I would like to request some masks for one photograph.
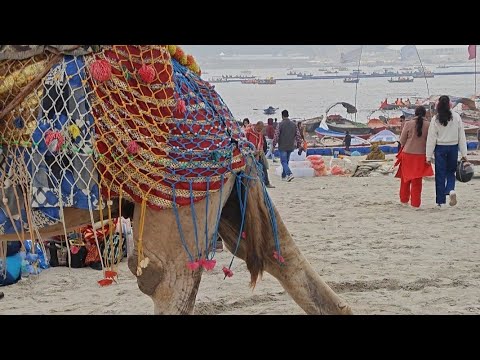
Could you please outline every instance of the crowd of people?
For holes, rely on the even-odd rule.
[[[290,156],[296,150],[300,156],[306,149],[305,131],[301,122],[295,122],[290,119],[288,110],[282,110],[282,119],[279,123],[277,119],[269,118],[267,121],[267,126],[261,121],[251,125],[249,118],[244,118],[242,126],[242,130],[246,137],[255,147],[255,156],[260,166],[263,173],[263,180],[267,188],[274,188],[269,179],[268,174],[268,163],[267,159],[271,159],[275,164],[275,148],[278,148],[278,152],[282,169],[282,180],[289,182],[295,179],[289,166]]]
[[[397,157],[398,170],[395,176],[400,179],[400,188],[399,195],[401,204],[419,208],[421,204],[421,196],[424,177],[435,176],[436,206],[440,209],[444,207],[448,196],[450,206],[455,206],[457,202],[457,196],[455,190],[456,175],[459,164],[468,164],[467,157],[467,146],[463,123],[459,114],[451,111],[449,97],[444,95],[439,98],[436,110],[436,115],[428,122],[427,117],[427,111],[425,107],[420,105],[416,107],[414,118],[407,122],[402,114],[401,123],[401,132]],[[252,124],[248,118],[244,118],[242,129],[247,139],[254,145],[256,150],[255,155],[263,173],[263,180],[267,188],[274,188],[268,177],[268,159],[276,162],[275,151],[277,147],[282,170],[281,176],[283,181],[289,182],[295,179],[289,166],[290,156],[296,150],[300,156],[306,149],[305,132],[301,123],[290,120],[288,110],[283,110],[281,122],[269,117],[266,127],[262,121]],[[344,141],[345,149],[349,150],[351,143],[352,136],[347,132]],[[461,155],[460,163],[457,159],[459,151]],[[431,164],[435,163],[435,173]],[[478,136],[480,141],[480,131]]]

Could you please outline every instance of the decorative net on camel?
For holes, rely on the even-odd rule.
[[[16,233],[21,240],[30,231],[32,240],[39,229],[63,221],[63,209],[70,207],[101,212],[101,219],[107,213],[110,222],[113,199],[140,202],[143,216],[147,206],[157,210],[189,206],[208,197],[209,193],[219,191],[230,175],[245,170],[245,157],[250,153],[251,145],[242,136],[239,128],[230,111],[212,85],[200,78],[200,69],[191,55],[186,55],[178,46],[143,46],[123,45],[92,47],[66,46],[0,46],[0,138],[2,145],[0,157],[1,194],[0,213],[0,235]],[[149,263],[143,256],[140,231],[138,250],[139,265],[137,273]],[[196,266],[200,251],[186,248],[192,268]],[[216,239],[206,239],[206,243],[212,242]]]

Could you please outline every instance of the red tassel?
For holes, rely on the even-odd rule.
[[[56,130],[48,130],[45,134],[45,142],[47,146],[51,152],[55,152],[59,151],[64,143],[65,140],[63,135],[62,135],[60,131]]]
[[[71,246],[70,251],[71,249],[71,253],[75,255],[76,254],[79,252],[80,248],[76,246]]]
[[[222,269],[226,277],[232,277],[233,275],[233,271],[224,266]]]
[[[139,145],[133,140],[129,142],[127,146],[127,150],[129,154],[133,155],[137,154],[139,150]]]
[[[241,234],[242,239],[246,239],[246,232],[243,231]]]
[[[103,280],[99,280],[98,283],[101,287],[108,286],[112,284],[113,283],[113,279],[101,279]]]
[[[156,72],[154,67],[150,65],[144,65],[146,64],[142,65],[138,71],[138,73],[143,81],[146,83],[152,83],[155,79]]]
[[[103,82],[110,79],[112,74],[111,70],[111,66],[109,62],[105,60],[95,60],[90,66],[90,71],[94,79],[100,82]]]
[[[113,271],[106,270],[105,273],[105,278],[109,279],[113,279],[117,276],[117,272]]]

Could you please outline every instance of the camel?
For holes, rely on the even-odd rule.
[[[137,94],[141,89],[154,97],[147,87],[152,84],[160,88],[171,80],[175,86],[164,86],[165,98],[164,118],[187,118],[185,109],[193,108],[201,114],[197,106],[200,102],[189,97],[201,93],[207,107],[219,109],[222,105],[211,86],[194,88],[189,78],[194,78],[196,84],[203,85],[198,65],[177,47],[163,46],[127,46],[135,54],[154,54],[156,50],[164,57],[157,61],[170,70],[155,77],[155,69],[159,74],[158,65],[151,60],[152,68],[142,66],[137,75],[111,73],[105,61],[111,48],[122,54],[120,47],[95,49],[85,46],[26,46],[0,49],[0,72],[5,63],[18,70],[18,61],[27,61],[50,52],[50,57],[42,59],[44,66],[40,68],[6,100],[1,91],[6,85],[8,72],[0,73],[0,129],[4,136],[14,131],[10,123],[20,123],[12,113],[24,111],[28,104],[33,108],[39,101],[32,105],[29,95],[42,88],[53,75],[54,66],[70,55],[76,61],[81,57],[89,64],[93,79],[82,78],[81,88],[89,86],[95,90],[88,94],[92,101],[96,132],[104,137],[94,139],[96,149],[103,155],[95,159],[94,169],[86,173],[91,179],[80,189],[86,193],[100,192],[95,207],[88,203],[89,210],[61,200],[53,209],[59,208],[58,221],[38,222],[35,207],[41,208],[33,197],[32,182],[35,176],[21,156],[8,156],[12,148],[19,152],[18,142],[8,144],[0,168],[4,213],[8,214],[9,231],[0,232],[0,241],[35,239],[64,233],[77,227],[122,215],[122,205],[126,202],[134,203],[133,221],[135,242],[133,251],[128,257],[128,267],[136,277],[139,289],[153,300],[154,314],[193,314],[197,294],[203,272],[216,265],[213,259],[215,241],[218,235],[232,254],[245,261],[251,274],[250,286],[254,287],[264,271],[273,275],[301,308],[308,314],[352,314],[351,307],[326,284],[297,247],[268,195],[255,159],[234,123],[225,121],[230,115],[228,108],[212,112],[222,119],[222,123],[214,129],[224,129],[225,133],[216,132],[217,148],[234,149],[230,158],[225,155],[231,167],[221,174],[219,181],[207,180],[206,192],[190,188],[190,200],[175,198],[176,190],[161,188],[170,196],[157,192],[157,198],[165,200],[154,204],[151,200],[157,185],[165,183],[167,166],[157,168],[165,175],[159,178],[150,176],[151,189],[137,185],[144,180],[131,176],[123,180],[121,172],[127,173],[128,167],[146,153],[152,152],[138,136],[135,144],[114,139],[114,147],[129,152],[122,160],[114,155],[107,159],[116,149],[100,147],[106,144],[112,131],[106,124],[106,115],[127,109],[108,108],[105,112],[105,88],[119,85],[112,80],[113,74],[128,84],[138,81],[130,76],[137,76],[139,85],[128,106],[141,97]],[[67,125],[73,140],[87,141],[82,126],[71,128],[71,120],[68,116],[57,132],[50,131],[50,139],[42,154],[55,157],[66,156],[61,145],[68,143]],[[28,153],[28,159],[34,158],[35,148],[41,148],[41,139],[20,150]],[[35,131],[28,133],[17,126],[23,139],[28,138],[35,139]],[[32,128],[40,126],[39,115],[32,120]],[[221,163],[223,154],[219,152],[213,164]],[[176,76],[185,76],[184,82],[174,82]],[[23,220],[20,209],[25,210],[27,220]],[[225,276],[231,276],[230,269],[224,268]],[[205,97],[205,89],[210,89],[210,98]],[[65,81],[75,81],[74,76],[67,77]],[[175,97],[180,93],[187,102]],[[145,175],[138,170],[134,176]],[[155,122],[148,131],[154,132]],[[71,159],[69,167],[76,167]],[[153,111],[142,118],[153,116]],[[178,124],[170,129],[181,129]],[[88,161],[84,159],[83,172]],[[212,148],[205,148],[210,154]]]

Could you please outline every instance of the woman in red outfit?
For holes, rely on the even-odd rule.
[[[396,164],[400,164],[396,177],[401,178],[400,193],[400,200],[402,204],[408,205],[409,200],[412,207],[419,208],[421,203],[422,182],[422,178],[434,175],[431,165],[426,162],[426,141],[430,123],[425,119],[426,111],[423,106],[418,106],[415,111],[415,117],[411,120],[405,123],[400,139],[401,149],[397,156],[398,160]]]

